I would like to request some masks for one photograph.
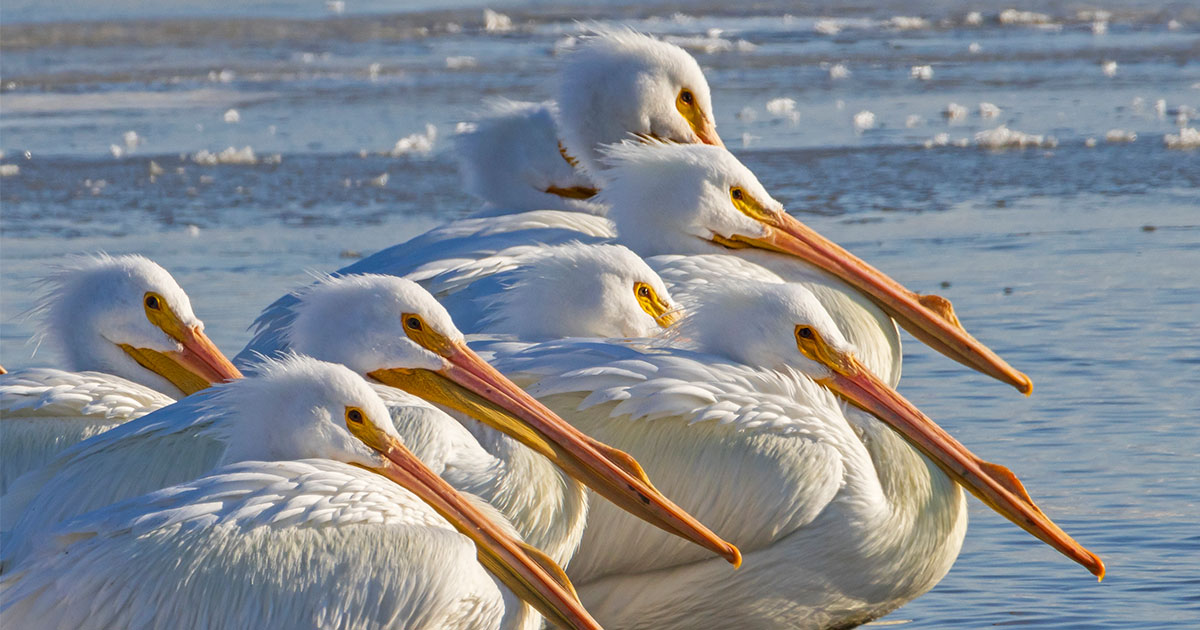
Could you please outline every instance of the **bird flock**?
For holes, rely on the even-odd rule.
[[[45,278],[39,308],[44,342],[58,350],[63,369],[23,368],[0,376],[0,618],[6,628],[847,628],[881,617],[931,588],[950,570],[967,532],[966,490],[1010,521],[1102,579],[1104,563],[1043,514],[1012,470],[979,458],[900,394],[901,328],[945,356],[1029,395],[1033,382],[966,331],[945,298],[915,293],[794,218],[723,145],[715,127],[710,89],[697,62],[682,49],[628,29],[595,31],[562,65],[556,103],[495,102],[456,142],[465,188],[485,202],[478,216],[448,223],[319,278],[268,305],[252,326],[254,338],[231,362],[208,338],[186,294],[165,269],[138,255],[79,257]]]

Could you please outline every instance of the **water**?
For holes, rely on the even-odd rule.
[[[1049,26],[1000,25],[999,7],[887,0],[848,8],[819,3],[804,11],[767,2],[750,12],[717,3],[689,5],[681,16],[675,3],[520,3],[500,9],[513,19],[514,31],[484,33],[480,3],[417,3],[398,15],[385,3],[347,1],[344,15],[332,15],[322,2],[162,3],[149,15],[136,3],[6,3],[0,33],[0,163],[17,165],[20,173],[0,179],[0,360],[7,368],[54,363],[45,349],[32,356],[29,282],[70,252],[142,252],[169,268],[191,295],[214,340],[232,355],[250,338],[245,328],[262,307],[315,270],[326,272],[475,208],[459,187],[448,138],[488,95],[543,100],[580,17],[685,38],[710,77],[721,135],[775,195],[803,219],[919,292],[938,292],[953,300],[967,327],[1036,381],[1028,400],[909,341],[902,391],[978,453],[1017,470],[1043,509],[1109,564],[1102,583],[975,502],[963,554],[939,587],[884,619],[907,627],[1172,628],[1200,626],[1200,440],[1196,431],[1200,398],[1200,152],[1166,150],[1162,136],[1177,132],[1177,115],[1200,109],[1200,10],[1190,3],[1110,2],[1094,7],[1112,12],[1105,35],[1073,4],[1011,6],[1048,13]],[[1054,146],[992,152],[974,145],[974,133],[1000,125],[1056,138]],[[192,155],[249,145],[261,161],[255,165],[199,165]],[[428,122],[438,130],[431,154],[387,155],[399,138],[424,131]],[[799,119],[765,110],[776,98],[793,98]],[[877,127],[856,133],[851,117],[864,109],[875,113]],[[964,120],[946,120],[941,113],[951,101],[969,108]],[[898,30],[895,16],[922,16],[927,26]],[[1138,134],[1131,144],[1104,141],[1112,128]],[[932,67],[929,81],[909,78],[912,65]],[[981,101],[1002,108],[996,119],[979,116]],[[963,23],[972,8],[984,13],[978,27]],[[843,80],[829,77],[835,62],[851,71]],[[922,147],[943,132],[948,146]]]

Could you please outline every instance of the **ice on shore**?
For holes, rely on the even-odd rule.
[[[876,126],[876,120],[875,114],[867,110],[863,110],[855,114],[853,118],[853,123],[856,133],[861,133]]]
[[[949,102],[942,113],[943,117],[950,121],[959,121],[964,119],[968,116],[968,111],[967,107],[958,104],[954,102]]]
[[[487,32],[505,32],[510,31],[514,28],[510,17],[504,14],[488,9],[484,9],[484,30]]]
[[[1058,145],[1057,140],[1052,136],[1046,136],[1026,133],[1009,129],[1004,124],[996,128],[975,133],[975,143],[982,147],[992,149],[1038,147],[1052,148]]]
[[[1002,111],[999,107],[991,103],[985,102],[981,102],[979,105],[979,113],[982,119],[996,118]]]
[[[425,133],[415,133],[400,139],[396,142],[389,154],[393,157],[398,157],[404,155],[424,155],[428,154],[432,151],[437,135],[437,127],[431,123],[426,123],[425,129]]]
[[[930,22],[925,18],[910,16],[894,16],[888,20],[887,24],[892,28],[898,30],[913,30],[926,29],[930,27]]]
[[[471,56],[450,56],[445,59],[445,64],[448,69],[461,69],[474,67],[478,64],[476,58]]]
[[[18,175],[20,170],[19,165],[15,164],[0,164],[0,177],[8,177]]]
[[[1164,137],[1164,143],[1168,149],[1190,149],[1200,147],[1200,132],[1195,128],[1181,128],[1179,134],[1166,134]]]
[[[1118,68],[1118,63],[1113,60],[1106,60],[1101,63],[1101,69],[1104,75],[1111,78],[1116,75]]]
[[[246,146],[240,149],[230,146],[216,154],[207,150],[202,150],[190,156],[191,161],[200,165],[211,166],[220,164],[251,165],[257,164],[259,160],[250,146]]]
[[[240,116],[239,112],[235,109],[230,108],[223,115],[223,121],[226,123],[236,123],[240,122]]]
[[[828,71],[831,79],[841,79],[849,77],[851,73],[844,64],[839,63],[831,66]]]
[[[933,70],[931,65],[917,65],[910,68],[910,78],[927,81],[932,79],[933,75]]]
[[[818,33],[825,35],[837,35],[842,29],[841,23],[834,19],[820,19],[815,22],[813,29]]]
[[[1046,14],[1029,11],[1022,11],[1010,8],[1000,12],[998,16],[999,22],[1004,25],[1045,25],[1053,23],[1050,16]]]
[[[800,114],[796,109],[796,101],[790,98],[782,97],[769,100],[764,108],[774,117],[788,120],[794,123],[798,122],[800,118]]]
[[[1128,143],[1133,142],[1137,139],[1137,134],[1131,131],[1119,129],[1110,129],[1105,135],[1106,142],[1111,143]]]

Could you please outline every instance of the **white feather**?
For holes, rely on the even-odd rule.
[[[10,628],[259,628],[448,629],[534,628],[539,621],[476,562],[476,547],[412,494],[375,474],[334,461],[310,460],[279,462],[245,462],[214,471],[212,475],[135,498],[71,520],[46,537],[32,555],[0,580],[0,612]]]
[[[55,454],[71,445],[174,402],[171,398],[156,391],[118,377],[97,372],[69,372],[48,368],[28,368],[0,375],[0,494],[6,492],[10,482],[29,470],[42,466]]]

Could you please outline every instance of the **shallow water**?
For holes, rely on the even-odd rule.
[[[1200,624],[1200,440],[1197,428],[1200,388],[1200,151],[1166,150],[1162,136],[1177,132],[1177,114],[1200,110],[1200,11],[1188,3],[1111,2],[1099,7],[1113,12],[1103,36],[1071,5],[1018,7],[1048,13],[1049,26],[1001,25],[996,7],[886,2],[851,9],[816,4],[808,13],[768,3],[748,14],[712,2],[677,16],[675,4],[590,3],[583,10],[551,3],[507,7],[514,31],[484,33],[479,2],[458,2],[455,9],[374,16],[388,7],[348,1],[345,16],[328,15],[321,3],[241,3],[235,12],[214,3],[165,3],[149,25],[127,21],[138,8],[114,3],[87,23],[66,23],[84,8],[48,3],[6,4],[0,35],[0,163],[18,165],[19,173],[0,179],[0,360],[7,368],[54,363],[46,348],[31,357],[30,282],[69,252],[141,252],[159,261],[181,281],[215,341],[232,355],[249,339],[245,328],[262,307],[314,270],[327,271],[476,208],[459,188],[449,138],[488,95],[543,100],[580,16],[682,38],[706,68],[723,137],[775,195],[804,220],[919,292],[937,292],[953,300],[965,326],[1035,380],[1031,399],[976,375],[910,341],[906,344],[904,393],[984,458],[1005,463],[1020,475],[1043,509],[1109,564],[1103,584],[974,501],[970,529],[958,564],[936,589],[886,618],[918,629],[1024,625],[1041,628],[1190,627]],[[1054,147],[993,151],[975,146],[974,133],[1001,125],[1056,138]],[[193,154],[250,145],[261,162],[255,165],[197,165]],[[438,129],[431,154],[387,155],[397,140],[429,124]],[[877,127],[857,133],[850,119],[864,109],[876,114]],[[797,117],[767,112],[768,100],[791,97]],[[941,113],[951,101],[968,107],[964,120],[946,120]],[[923,16],[925,27],[899,30],[895,16]],[[1133,143],[1105,142],[1112,128],[1137,133]],[[934,75],[927,81],[910,78],[910,67],[929,64]],[[1002,108],[997,118],[980,117],[981,101]],[[831,63],[845,64],[849,77],[830,79]],[[972,8],[984,13],[979,27],[963,23]],[[922,147],[942,132],[951,146]],[[1119,64],[1111,78],[1102,69],[1108,59]]]

